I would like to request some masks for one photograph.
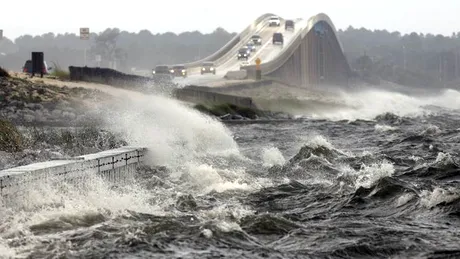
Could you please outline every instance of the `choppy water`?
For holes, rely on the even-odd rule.
[[[64,193],[42,186],[31,192],[20,206],[3,208],[0,212],[0,254],[6,257],[57,258],[355,258],[460,258],[460,191],[459,187],[460,111],[434,106],[413,105],[414,109],[391,113],[387,113],[385,108],[375,116],[364,116],[368,110],[352,113],[353,120],[309,119],[288,122],[223,125],[182,107],[167,110],[156,109],[124,120],[127,125],[137,125],[130,136],[132,142],[144,142],[153,149],[164,167],[154,169],[146,167],[138,171],[135,183],[113,188],[103,181],[94,179],[86,192],[71,189]],[[178,122],[171,122],[168,116],[175,116]]]

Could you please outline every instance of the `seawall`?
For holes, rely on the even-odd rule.
[[[252,108],[257,108],[253,102],[252,98],[225,94],[213,92],[201,89],[190,87],[185,87],[187,88],[177,89],[174,93],[174,97],[180,100],[194,103],[209,104],[217,104],[215,105],[227,103],[232,104],[243,107]]]
[[[136,91],[149,92],[154,92],[160,90],[165,90],[165,88],[175,85],[174,84],[171,79],[171,77],[159,75],[150,77],[128,74],[123,73],[113,69],[93,67],[79,67],[69,66],[70,80],[73,81],[81,81],[104,84]]]
[[[49,180],[58,185],[64,182],[76,183],[83,182],[87,177],[100,176],[113,181],[118,182],[129,177],[135,170],[137,166],[142,165],[145,160],[147,149],[142,147],[122,147],[116,149],[108,150],[97,153],[89,154],[70,158],[30,164],[0,171],[0,196],[4,198],[20,196],[22,192],[28,189],[33,188],[34,184],[40,184]]]

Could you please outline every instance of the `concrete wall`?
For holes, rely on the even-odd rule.
[[[181,89],[177,89],[174,93],[175,97],[180,100],[189,102],[207,104],[221,104],[228,103],[240,106],[242,107],[255,108],[255,106],[251,98],[224,94],[210,91],[205,87],[201,88],[193,87],[186,87]]]
[[[175,85],[172,82],[171,77],[167,76],[158,76],[146,77],[137,75],[125,74],[115,70],[106,68],[77,67],[71,66],[69,68],[70,76],[70,80],[75,81],[82,81],[105,84],[117,87],[133,90],[141,91],[146,92],[158,90],[158,88],[162,88]]]
[[[31,187],[35,184],[50,180],[58,183],[63,182],[70,182],[77,183],[90,176],[98,175],[114,181],[120,181],[129,177],[129,174],[134,172],[136,167],[143,163],[147,152],[147,148],[131,147],[123,147],[121,148],[70,158],[66,160],[54,160],[12,168],[0,171],[0,194],[3,198],[10,197],[16,197],[24,190]]]
[[[267,79],[263,80],[250,82],[247,82],[235,83],[224,86],[218,87],[195,86],[187,86],[188,89],[192,89],[204,91],[208,92],[221,93],[225,94],[226,93],[235,91],[251,89],[258,88],[266,86],[270,86],[273,84],[274,80],[268,80]]]

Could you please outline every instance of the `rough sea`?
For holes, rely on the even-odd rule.
[[[134,179],[127,183],[114,185],[96,177],[83,189],[68,186],[63,190],[44,185],[31,187],[16,204],[0,207],[0,258],[398,258],[460,258],[460,92],[449,90],[432,97],[410,97],[403,94],[379,91],[343,96],[351,107],[311,114],[307,111],[295,120],[258,123],[223,123],[203,115],[172,100],[150,97],[113,112],[108,121],[113,129],[125,133],[128,143],[146,146],[151,150],[148,163],[133,174]]]

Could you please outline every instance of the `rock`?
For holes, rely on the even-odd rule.
[[[74,113],[65,111],[62,114],[63,118],[67,120],[73,120],[77,117],[76,116]]]
[[[176,203],[176,207],[179,211],[183,211],[183,212],[196,210],[197,206],[197,204],[193,196],[189,194],[190,195],[185,195],[179,196],[177,201]]]
[[[219,117],[221,120],[229,120],[233,117],[232,116],[231,114],[226,114]]]
[[[29,123],[34,121],[35,120],[35,116],[28,114],[24,114],[24,121],[28,122]]]
[[[244,117],[240,115],[236,114],[234,115],[232,115],[231,118],[233,120],[244,120]]]
[[[62,116],[62,111],[57,109],[56,109],[52,111],[51,114],[52,117],[57,118]]]

